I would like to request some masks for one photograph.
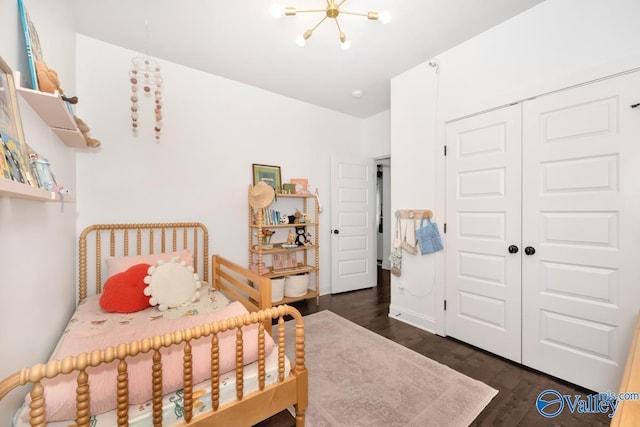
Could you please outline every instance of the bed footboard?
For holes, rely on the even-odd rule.
[[[236,420],[231,424],[237,424],[238,420],[247,425],[254,424],[292,406],[296,407],[296,425],[303,426],[308,397],[307,371],[305,366],[304,327],[302,315],[292,306],[280,306],[194,327],[98,350],[25,368],[0,382],[0,399],[19,386],[32,384],[30,410],[30,422],[32,426],[46,426],[46,420],[43,379],[70,373],[77,375],[76,397],[69,397],[76,402],[76,425],[89,427],[90,415],[90,396],[88,368],[119,360],[118,368],[114,375],[117,379],[118,389],[118,426],[128,426],[128,381],[127,358],[142,353],[152,352],[154,361],[150,380],[153,385],[153,426],[162,426],[162,355],[159,349],[184,344],[183,370],[184,384],[184,420],[195,425],[211,425],[214,420],[222,425],[227,425],[228,420]],[[211,410],[194,417],[194,406],[192,373],[191,341],[202,337],[211,337]],[[217,335],[231,330],[236,330],[236,400],[220,406],[218,398],[220,376],[217,343]],[[259,390],[247,394],[243,390],[243,343],[241,327],[258,324],[258,354]],[[277,319],[277,334],[276,338],[278,355],[278,378],[276,383],[265,386],[265,333],[264,322]],[[284,329],[286,316],[291,316],[295,321],[295,356],[289,375],[285,375],[285,340]]]
[[[241,302],[247,310],[251,312],[269,308],[272,306],[271,298],[272,294],[271,285],[271,280],[267,277],[260,275],[225,258],[216,254],[212,256],[213,276],[213,287],[223,292],[232,300]]]

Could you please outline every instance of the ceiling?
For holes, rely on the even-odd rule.
[[[269,12],[273,3],[304,9],[325,9],[327,0],[114,0],[74,0],[78,33],[109,43],[233,80],[363,119],[389,109],[390,95],[390,79],[428,60],[466,40],[542,2],[537,0],[349,0],[341,7],[342,11],[366,12],[388,10],[392,16],[391,22],[385,25],[380,22],[342,13],[338,19],[352,46],[347,51],[341,49],[337,27],[329,19],[320,25],[304,47],[297,46],[294,39],[321,20],[323,13],[301,13],[293,17],[272,18]],[[352,96],[354,90],[363,91],[359,99]]]

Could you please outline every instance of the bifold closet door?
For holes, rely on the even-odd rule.
[[[447,228],[446,241],[446,334],[517,362],[521,362],[521,251],[519,247],[521,238],[521,106],[518,104],[449,123],[446,129],[447,146],[446,169]]]
[[[640,72],[634,72],[523,102],[523,246],[533,253],[522,256],[523,300],[523,364],[596,391],[616,391],[623,371],[634,324],[640,307],[640,108],[631,109],[630,105],[640,101]]]

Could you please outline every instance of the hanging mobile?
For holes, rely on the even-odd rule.
[[[155,124],[154,129],[156,142],[159,142],[162,126],[162,85],[163,81],[161,73],[161,68],[158,62],[147,55],[143,57],[139,56],[132,59],[132,68],[129,72],[129,77],[131,85],[131,110],[132,132],[137,135],[139,114],[139,103],[141,96],[149,97],[153,96],[154,100],[154,104]],[[147,51],[148,49],[148,23],[145,21],[147,28]]]

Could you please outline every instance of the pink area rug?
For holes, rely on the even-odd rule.
[[[309,374],[309,406],[306,412],[306,427],[331,426],[367,427],[386,426],[468,426],[497,393],[497,390],[353,323],[327,310],[304,316],[306,341],[306,364]],[[287,348],[286,353],[291,359],[293,355],[292,348]],[[288,326],[286,332],[293,334],[293,328]],[[293,343],[292,337],[287,336],[287,343]]]

